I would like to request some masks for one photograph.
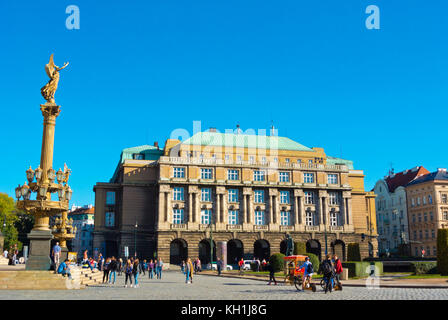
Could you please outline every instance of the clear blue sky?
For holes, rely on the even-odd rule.
[[[367,189],[388,172],[391,162],[397,172],[421,164],[431,171],[448,166],[446,119],[448,95],[448,51],[446,14],[448,7],[447,1],[378,0],[362,1],[297,1],[223,0],[105,1],[0,1],[1,127],[0,190],[13,196],[15,187],[25,181],[25,169],[39,166],[42,134],[42,117],[38,105],[44,102],[39,90],[48,80],[43,68],[52,52],[57,65],[69,60],[70,66],[62,72],[55,101],[63,107],[56,126],[54,166],[57,171],[66,162],[73,171],[69,182],[74,191],[72,203],[79,205],[94,203],[93,185],[97,182],[107,182],[112,176],[122,149],[158,141],[162,146],[174,128],[184,128],[191,132],[194,119],[201,121],[203,130],[213,126],[222,131],[239,123],[243,129],[269,129],[272,120],[282,136],[287,136],[309,147],[323,147],[328,155],[343,157],[354,161],[355,168],[364,170]],[[369,30],[365,28],[366,8],[371,3],[380,7],[380,30]],[[80,30],[68,30],[65,25],[67,5],[77,5],[80,10]]]

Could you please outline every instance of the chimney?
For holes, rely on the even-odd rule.
[[[157,141],[154,142],[154,148],[155,146],[158,150],[159,148],[159,146]]]

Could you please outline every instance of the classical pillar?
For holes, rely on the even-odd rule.
[[[193,219],[193,196],[192,192],[189,192],[188,209],[188,222],[191,223]]]
[[[247,195],[243,194],[243,206],[244,204],[243,211],[243,219],[242,223],[245,224],[247,222],[248,206],[247,199]]]
[[[216,216],[215,220],[217,223],[221,223],[223,221],[221,221],[220,198],[220,194],[217,193],[216,196],[216,202],[215,206],[216,212]]]
[[[273,196],[271,195],[269,195],[269,224],[270,224],[274,223],[273,218]]]
[[[195,223],[199,223],[200,221],[200,196],[199,192],[195,192],[197,193],[194,193],[194,205],[195,203],[194,210],[194,221]]]
[[[166,221],[170,223],[173,223],[172,218],[172,210],[171,201],[170,192],[165,192],[165,198],[166,202],[165,211]]]
[[[301,224],[299,213],[298,202],[298,196],[294,196],[294,224],[297,225]]]
[[[222,206],[223,218],[223,222],[224,224],[228,224],[229,221],[228,216],[228,196],[225,192],[223,195],[222,193]]]
[[[159,207],[158,222],[162,222],[161,221],[165,222],[167,221],[167,217],[165,213],[165,193],[161,191],[159,191]]]

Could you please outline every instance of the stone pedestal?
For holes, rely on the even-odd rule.
[[[66,247],[61,247],[60,262],[62,262],[66,259],[68,258],[68,248]]]
[[[51,248],[51,243],[50,243],[53,238],[53,236],[50,230],[32,230],[28,235],[28,239],[30,239],[30,250],[29,257],[26,263],[26,270],[50,270],[52,263],[50,258]]]

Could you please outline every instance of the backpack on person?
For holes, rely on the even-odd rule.
[[[332,272],[332,268],[330,263],[328,262],[324,262],[322,266],[322,270],[324,275],[330,275]]]
[[[307,266],[307,274],[311,274],[315,272],[314,271],[312,263],[310,262]]]

